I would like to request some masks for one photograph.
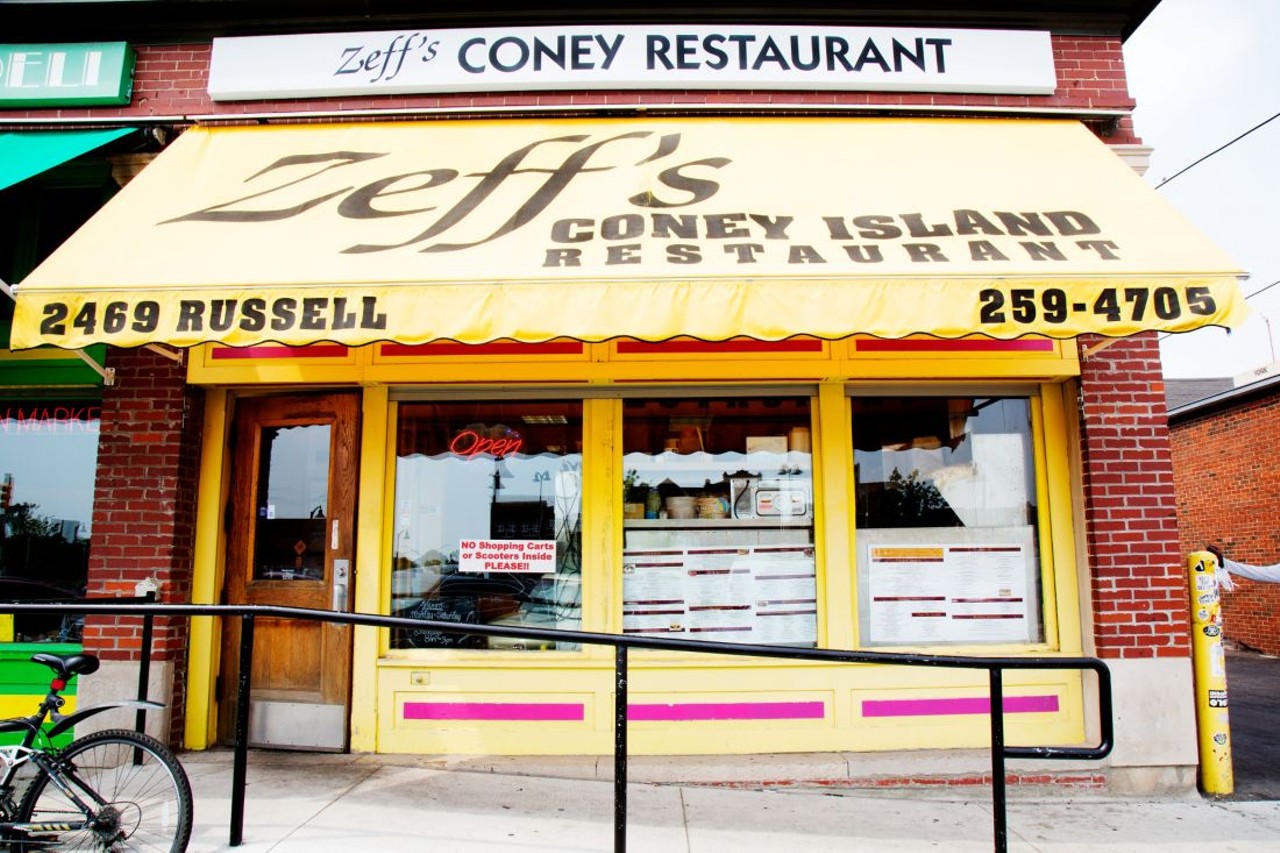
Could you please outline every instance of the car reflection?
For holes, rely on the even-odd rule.
[[[578,629],[582,613],[579,575],[498,573],[463,573],[449,570],[451,566],[440,566],[446,571],[436,572],[428,567],[414,567],[393,572],[393,615],[407,618],[446,622],[538,628]],[[577,649],[578,645],[447,632],[433,629],[396,629],[393,633],[393,647],[405,648]]]

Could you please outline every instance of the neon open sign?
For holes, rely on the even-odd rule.
[[[450,452],[467,459],[486,453],[497,459],[501,459],[510,454],[519,452],[524,441],[518,434],[510,433],[497,438],[487,437],[472,429],[467,429],[458,434],[449,445]]]

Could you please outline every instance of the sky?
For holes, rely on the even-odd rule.
[[[1255,313],[1230,335],[1217,327],[1163,337],[1161,344],[1165,378],[1233,377],[1262,368],[1280,358],[1280,203],[1280,117],[1258,129],[1174,179],[1176,173],[1280,112],[1280,0],[1163,0],[1123,46],[1130,92],[1137,102],[1133,124],[1143,143],[1154,148],[1146,179],[1153,188],[1170,178],[1158,191],[1251,274],[1240,285]]]

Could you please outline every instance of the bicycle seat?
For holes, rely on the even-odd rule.
[[[52,669],[60,678],[67,679],[72,675],[81,674],[91,674],[99,669],[99,659],[91,654],[79,654],[61,655],[49,653],[37,653],[31,657],[31,661],[42,664]]]

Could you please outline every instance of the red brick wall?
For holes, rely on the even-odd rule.
[[[1173,472],[1166,421],[1163,385],[1156,333],[1145,333],[1115,343],[1097,354],[1082,357],[1081,393],[1082,457],[1096,650],[1098,657],[1169,657],[1190,656],[1187,584],[1178,534]],[[1082,340],[1082,346],[1098,342]]]
[[[102,598],[134,596],[137,583],[154,578],[160,586],[160,599],[167,603],[190,603],[194,541],[195,497],[203,392],[185,384],[185,367],[149,350],[109,350],[107,364],[116,370],[115,385],[104,387],[87,595]],[[139,659],[141,619],[137,617],[98,617],[86,619],[84,647],[106,660],[135,660]],[[153,630],[152,658],[175,662],[175,694],[171,704],[173,738],[178,742],[182,735],[187,633],[187,619],[157,619]]]
[[[1280,396],[1274,394],[1173,424],[1171,433],[1182,551],[1202,550],[1208,544],[1220,545],[1228,556],[1240,562],[1256,565],[1270,565],[1280,562],[1280,469],[1270,457],[1269,448],[1280,430]],[[1251,648],[1280,656],[1280,585],[1238,579],[1239,589],[1222,595],[1224,636]]]
[[[708,104],[741,105],[764,104],[806,106],[839,105],[885,105],[938,106],[940,114],[948,107],[988,106],[1022,108],[1130,109],[1135,105],[1127,90],[1120,39],[1114,37],[1053,35],[1052,46],[1058,78],[1057,92],[1048,96],[864,92],[746,91],[620,91],[504,93],[464,93],[412,96],[351,97],[305,100],[214,103],[206,92],[211,44],[139,45],[132,103],[126,107],[15,111],[6,111],[9,118],[146,117],[168,120],[216,114],[232,118],[243,114],[376,109],[401,110],[552,107],[638,104],[657,105]],[[1108,143],[1136,142],[1130,118],[1124,117],[1106,131]]]

